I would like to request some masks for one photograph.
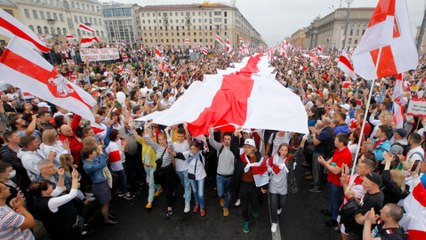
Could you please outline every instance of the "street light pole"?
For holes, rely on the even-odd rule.
[[[346,46],[347,38],[347,34],[349,22],[350,12],[350,7],[351,3],[355,0],[346,0],[346,1],[348,5],[347,9],[347,13],[345,27],[344,37],[343,46],[343,50]]]
[[[426,24],[426,6],[425,9],[422,23],[419,33],[419,35],[417,43],[417,50],[420,51],[423,40]]]

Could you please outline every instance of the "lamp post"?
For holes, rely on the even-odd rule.
[[[343,50],[346,46],[347,38],[347,34],[349,22],[350,11],[350,7],[351,3],[355,0],[346,0],[347,5],[348,3],[347,11],[345,27],[344,37],[343,46]]]

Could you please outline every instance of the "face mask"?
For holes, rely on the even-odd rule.
[[[16,170],[14,170],[10,172],[9,175],[9,179],[14,178],[16,175]]]

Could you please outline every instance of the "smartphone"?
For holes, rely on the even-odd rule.
[[[415,160],[414,165],[413,163],[412,167],[410,171],[413,172],[416,170],[421,160]]]

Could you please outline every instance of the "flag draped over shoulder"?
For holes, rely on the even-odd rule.
[[[360,42],[354,52],[352,58],[355,72],[363,78],[369,80],[391,76],[416,68],[418,64],[418,56],[414,41],[411,32],[408,15],[406,0],[380,0],[378,4],[367,28]]]
[[[0,59],[0,73],[5,82],[21,89],[22,91],[31,93],[35,96],[42,98],[54,104],[77,114],[84,118],[94,122],[94,118],[91,109],[96,104],[96,100],[88,93],[76,85],[70,82],[57,72],[55,68],[41,56],[36,52],[23,43],[17,38],[12,38],[9,44],[5,49]]]

